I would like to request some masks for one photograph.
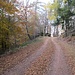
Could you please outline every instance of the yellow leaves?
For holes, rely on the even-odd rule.
[[[56,16],[52,15],[53,16],[49,16],[47,17],[51,20],[55,20],[56,18]]]
[[[48,19],[51,20],[55,20],[57,15],[57,14],[56,10],[59,5],[57,2],[57,0],[53,3],[54,4],[49,3],[43,7],[48,10]]]
[[[68,0],[63,0],[64,3],[68,2],[66,1]]]
[[[55,0],[55,2],[58,2],[58,0]]]
[[[0,0],[0,8],[2,8],[6,7],[6,2],[3,2],[3,0]]]
[[[6,8],[8,3],[6,1],[0,0],[0,8]]]
[[[56,1],[53,3],[48,3],[45,7],[48,11],[48,18],[51,20],[55,20],[58,14],[57,15],[57,10],[59,6],[58,0],[54,0]]]
[[[49,9],[51,5],[49,2],[48,4],[44,6],[45,9]]]
[[[15,6],[10,3],[9,2],[5,8],[8,13],[13,14],[14,14],[15,11],[19,11],[15,8],[17,7],[13,7]]]
[[[22,31],[22,30],[20,26],[14,26],[16,27],[15,30],[16,33],[20,33],[21,35]]]
[[[50,9],[55,9],[59,6],[58,2],[54,2],[53,4],[49,3],[45,6],[45,8]]]
[[[0,3],[0,8],[4,9],[5,11],[11,14],[12,14],[16,11],[18,11],[14,6],[14,5],[5,1],[1,0]]]

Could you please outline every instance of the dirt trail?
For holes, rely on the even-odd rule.
[[[42,48],[40,48],[37,50],[35,50],[37,51],[30,56],[18,64],[14,67],[10,69],[9,69],[2,74],[3,75],[24,75],[24,74],[26,70],[31,64],[33,62],[43,53],[46,47],[49,40],[49,39],[50,38],[46,39],[44,43],[41,47]]]
[[[8,70],[4,72],[5,73],[1,75],[24,75],[27,70],[32,64],[32,63],[36,61],[36,59],[40,58],[38,57],[42,55],[43,56],[44,56],[43,53],[45,52],[46,54],[45,50],[46,52],[46,48],[49,48],[48,50],[52,49],[50,48],[52,47],[49,47],[48,42],[51,41],[52,41],[52,46],[55,46],[52,48],[56,49],[54,51],[54,53],[52,57],[51,55],[52,61],[47,61],[51,63],[50,64],[47,68],[47,72],[46,70],[45,74],[42,75],[72,75],[70,71],[71,71],[68,64],[67,65],[66,59],[64,55],[63,50],[62,50],[60,45],[56,42],[57,40],[57,38],[52,38],[48,37],[47,39],[46,37],[44,44],[37,50],[31,55],[18,64],[14,67],[10,69],[8,69]],[[30,74],[33,75],[39,75],[37,74]],[[38,62],[41,63],[41,61]],[[47,60],[50,58],[46,57],[47,58],[49,58]],[[38,66],[37,63],[36,65]]]
[[[52,38],[52,42],[54,43],[55,47],[55,52],[52,58],[52,64],[50,65],[48,70],[45,75],[72,75],[71,72],[71,71],[68,64],[66,63],[66,59],[64,55],[63,51],[60,46],[60,45],[57,44],[56,39],[57,38]]]

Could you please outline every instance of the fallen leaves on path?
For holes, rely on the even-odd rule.
[[[51,41],[50,39],[47,45],[46,49],[41,56],[40,55],[38,59],[36,59],[36,61],[32,63],[32,64],[28,69],[25,74],[26,75],[43,75],[46,71],[48,67],[51,62],[51,57],[54,51],[54,47],[52,46],[54,46],[52,42]]]
[[[69,45],[67,41],[66,43],[66,39],[65,41],[61,40],[63,41],[59,40],[59,43],[64,51],[65,57],[66,55],[67,62],[70,66],[72,71],[72,75],[75,75],[75,46],[70,44]],[[64,45],[64,43],[65,43],[65,44]]]
[[[0,60],[0,74],[4,71],[8,69],[9,69],[14,66],[20,62],[28,56],[32,54],[34,52],[40,47],[41,47],[44,42],[44,39],[46,38],[40,39],[43,41],[41,41],[27,45],[26,47],[22,48],[18,51],[12,54],[6,55],[1,57]]]

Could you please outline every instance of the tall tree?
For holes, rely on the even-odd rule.
[[[11,24],[12,26],[12,21],[10,17],[11,14],[14,14],[17,9],[15,8],[13,4],[10,3],[6,0],[1,0],[0,3],[0,49],[1,49],[0,53],[3,53],[7,50],[5,49],[9,49],[10,43],[9,36],[10,38],[11,31],[11,26],[12,28]]]

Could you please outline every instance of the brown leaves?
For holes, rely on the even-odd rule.
[[[51,40],[48,44],[46,49],[41,56],[37,57],[39,58],[34,61],[36,62],[33,62],[31,66],[30,66],[25,74],[26,75],[43,75],[46,71],[51,62],[51,58],[54,51],[53,44],[51,44]]]
[[[11,14],[12,14],[16,11],[19,11],[15,8],[17,7],[13,7],[15,6],[11,3],[9,3],[6,1],[1,0],[0,3],[0,8],[4,9],[6,13],[7,12]]]
[[[9,68],[14,67],[14,65],[15,65],[22,61],[22,60],[26,60],[24,59],[26,58],[34,52],[36,51],[34,50],[37,50],[41,45],[42,47],[42,43],[45,41],[40,41],[42,42],[38,42],[28,45],[27,47],[21,48],[18,52],[11,54],[6,55],[0,58],[0,74],[5,70],[7,70]]]
[[[75,46],[72,45],[67,43],[67,42],[62,41],[59,43],[64,51],[67,61],[67,62],[69,65],[71,69],[73,75],[75,75]],[[68,42],[69,42],[69,41],[68,40]],[[65,44],[64,45],[64,43],[65,43]]]

